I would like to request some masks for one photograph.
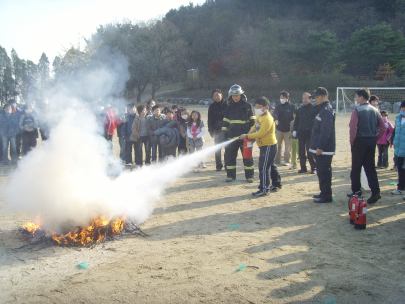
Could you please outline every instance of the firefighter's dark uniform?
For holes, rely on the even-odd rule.
[[[243,93],[240,102],[234,102],[231,95],[229,98],[230,104],[226,109],[223,121],[222,131],[226,134],[226,138],[231,139],[235,137],[239,137],[242,134],[247,134],[255,122],[255,118],[252,104],[246,103],[246,97]],[[228,178],[236,179],[236,158],[240,149],[242,153],[243,145],[243,140],[238,139],[231,143],[225,147],[225,165]],[[254,177],[254,166],[253,157],[249,159],[243,158],[246,179]]]

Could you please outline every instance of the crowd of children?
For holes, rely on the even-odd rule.
[[[191,116],[185,107],[179,108],[175,105],[161,109],[153,100],[149,100],[146,105],[140,105],[136,107],[133,103],[119,107],[117,113],[109,101],[103,103],[99,98],[87,110],[95,114],[98,123],[98,127],[112,148],[113,136],[117,134],[119,146],[119,156],[123,164],[140,166],[162,161],[170,156],[174,157],[178,155],[192,153],[196,150],[201,150],[204,141],[203,137],[205,130],[201,115],[198,111],[193,111]],[[43,99],[37,109],[35,100],[28,102],[20,110],[14,98],[4,105],[0,112],[0,158],[4,165],[8,165],[11,157],[12,164],[16,164],[19,159],[37,146],[37,140],[40,135],[42,140],[47,140],[50,133],[50,127],[47,121],[46,116],[48,109],[48,99]],[[201,172],[201,168],[206,168],[202,162],[196,172]],[[71,109],[77,109],[74,104]]]
[[[203,137],[205,130],[201,115],[198,111],[193,111],[191,116],[186,108],[178,108],[176,104],[171,107],[166,107],[162,110],[154,101],[148,101],[147,106],[143,105],[136,107],[132,103],[127,105],[127,113],[122,119],[122,123],[119,136],[125,141],[125,151],[124,156],[121,156],[123,162],[127,165],[133,165],[140,166],[162,161],[170,156],[175,157],[182,154],[192,153],[196,150],[201,150],[203,143]],[[194,172],[201,172],[201,168],[206,168],[205,164],[201,163],[196,169],[193,169]],[[135,162],[133,162],[133,153],[135,157]]]

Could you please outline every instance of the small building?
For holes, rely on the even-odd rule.
[[[198,71],[199,73],[198,69],[191,69],[187,70],[187,79],[193,81],[198,79]]]

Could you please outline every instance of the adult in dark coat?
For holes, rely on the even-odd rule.
[[[296,117],[294,121],[293,131],[293,135],[298,139],[299,149],[300,166],[301,168],[297,173],[303,173],[307,172],[306,162],[307,158],[310,164],[311,170],[311,174],[316,174],[316,164],[314,159],[312,153],[309,152],[310,141],[312,130],[313,125],[313,121],[315,117],[315,111],[314,107],[311,103],[312,99],[310,93],[305,92],[302,96],[302,101],[303,105],[296,110]]]
[[[315,158],[317,166],[317,172],[320,189],[320,195],[314,195],[314,203],[328,203],[332,202],[332,189],[331,187],[332,171],[331,165],[333,156],[335,153],[336,144],[335,133],[335,113],[328,99],[328,91],[322,87],[318,87],[311,97],[315,99],[317,106],[317,113],[315,117],[312,132],[309,151],[315,154]]]
[[[222,142],[221,135],[221,129],[223,124],[223,120],[227,104],[223,97],[221,90],[216,89],[212,92],[212,96],[215,102],[209,106],[208,113],[208,131],[212,138],[214,138],[214,143],[218,144]],[[216,171],[222,170],[223,166],[221,158],[221,149],[218,149],[215,153]]]
[[[284,161],[283,165],[288,166],[290,162],[291,156],[291,123],[294,119],[293,115],[296,108],[295,106],[289,102],[289,93],[283,90],[280,94],[280,104],[276,106],[273,115],[275,121],[276,127],[276,135],[278,146],[278,150],[275,159],[276,164],[279,164],[281,160],[281,155],[282,151],[281,146],[284,140],[285,148]]]

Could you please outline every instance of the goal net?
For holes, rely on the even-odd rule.
[[[368,87],[372,95],[376,95],[379,99],[379,110],[385,110],[390,113],[399,113],[400,109],[400,105],[403,100],[405,100],[405,87]],[[337,87],[336,100],[336,113],[340,113],[338,112],[341,111],[345,113],[349,112],[350,113],[355,106],[355,91],[360,87]]]

